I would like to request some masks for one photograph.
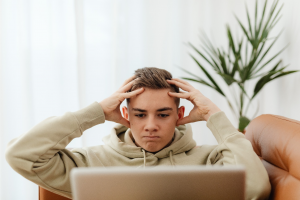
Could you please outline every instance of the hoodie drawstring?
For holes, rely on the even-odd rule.
[[[171,164],[171,165],[175,167],[175,165],[173,159],[173,151],[171,151],[173,150],[169,151],[169,156]]]
[[[146,153],[144,149],[142,149],[144,157],[144,169],[146,166]]]
[[[171,151],[173,150],[169,151],[169,156],[171,164],[171,165],[175,167],[174,161],[173,158],[173,151]],[[146,153],[144,149],[142,149],[144,160],[144,166],[143,166],[145,169],[146,165]]]

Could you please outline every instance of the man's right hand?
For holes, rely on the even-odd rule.
[[[99,103],[104,111],[105,117],[106,120],[111,121],[122,124],[130,129],[130,125],[129,121],[124,118],[123,117],[120,110],[120,106],[123,101],[127,98],[130,98],[139,94],[143,92],[145,88],[140,88],[134,91],[126,93],[132,86],[134,82],[135,76],[132,76],[124,82],[122,86],[114,93],[109,97],[105,99]]]

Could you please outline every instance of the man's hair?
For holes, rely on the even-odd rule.
[[[166,70],[153,67],[144,67],[146,68],[141,68],[136,70],[134,74],[136,77],[134,83],[132,87],[128,92],[130,92],[142,87],[146,88],[155,89],[159,89],[170,88],[172,92],[176,92],[179,93],[179,87],[175,85],[170,84],[165,80],[171,80],[172,78],[172,74]],[[177,107],[179,107],[180,99],[175,97],[175,102]],[[127,103],[129,103],[130,99],[127,99]]]

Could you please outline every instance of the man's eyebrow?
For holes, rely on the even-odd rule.
[[[170,107],[163,107],[165,108],[161,108],[156,111],[162,112],[160,111],[172,110],[170,111],[174,110]]]
[[[148,111],[142,109],[136,108],[132,108],[133,111],[146,112]]]
[[[170,110],[172,111],[173,109],[170,107],[165,107],[161,108],[157,110],[158,112]],[[145,110],[138,108],[132,108],[133,111],[143,112],[147,112],[147,110]]]

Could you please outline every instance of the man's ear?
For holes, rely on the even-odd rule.
[[[123,106],[122,109],[122,113],[124,118],[129,121],[129,117],[128,110],[126,106]]]
[[[178,114],[177,112],[178,118],[178,120],[183,118],[184,117],[185,107],[184,106],[180,106],[182,107],[178,108]]]

